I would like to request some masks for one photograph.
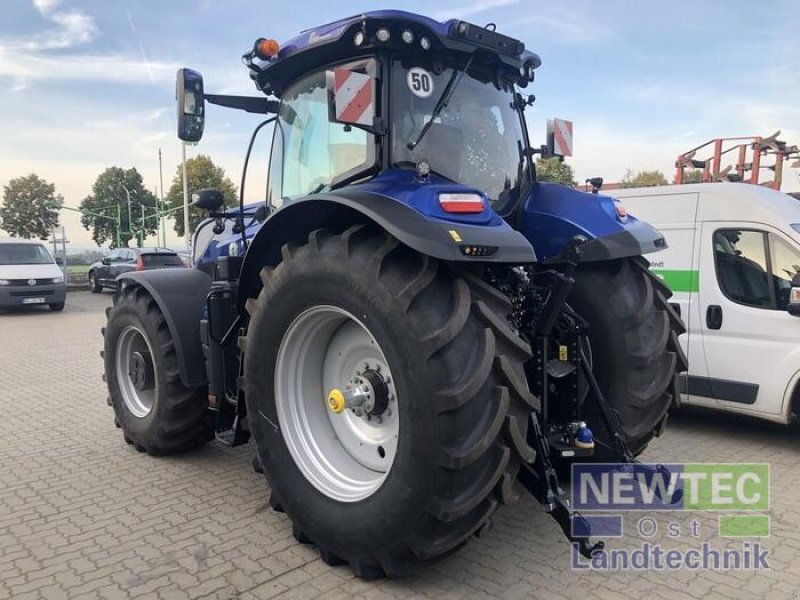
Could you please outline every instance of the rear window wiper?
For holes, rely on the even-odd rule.
[[[474,51],[470,56],[463,70],[454,70],[447,84],[435,106],[430,117],[423,126],[415,141],[408,141],[407,148],[413,151],[423,138],[441,112],[447,105],[453,93],[469,69],[475,56]]]

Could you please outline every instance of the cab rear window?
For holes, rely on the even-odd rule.
[[[177,254],[142,254],[141,256],[143,264],[146,267],[175,266],[183,266],[183,262]]]

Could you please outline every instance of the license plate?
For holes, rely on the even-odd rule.
[[[29,298],[23,298],[23,304],[41,304],[45,302],[45,298],[41,297],[31,297]]]

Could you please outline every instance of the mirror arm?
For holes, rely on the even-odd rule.
[[[279,109],[279,102],[275,100],[269,100],[265,98],[245,96],[217,95],[210,94],[205,94],[205,100],[212,104],[258,114],[277,114]]]

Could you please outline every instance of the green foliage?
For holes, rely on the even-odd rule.
[[[186,160],[188,188],[189,195],[198,190],[208,188],[215,188],[222,192],[226,207],[232,207],[238,203],[237,188],[229,178],[225,176],[224,169],[215,165],[209,156],[202,155]],[[165,201],[169,208],[183,207],[183,186],[182,165],[179,165],[168,192],[165,197]],[[192,232],[205,217],[205,212],[190,205],[190,228]],[[184,236],[184,225],[183,214],[180,210],[174,213],[175,217],[174,229],[179,236]]]
[[[686,184],[695,183],[701,183],[703,179],[703,171],[699,169],[684,170],[682,179],[682,183]],[[675,183],[675,181],[672,182]]]
[[[649,171],[639,171],[634,175],[632,170],[628,169],[621,182],[621,187],[625,188],[646,187],[651,187],[655,186],[668,185],[668,181],[663,173],[657,170]]]
[[[55,194],[55,186],[42,179],[35,174],[13,179],[4,187],[3,203],[0,207],[0,227],[6,231],[12,236],[27,238],[37,237],[41,239],[47,239],[52,228],[59,225],[59,211],[63,205],[63,196]]]
[[[135,168],[125,170],[119,167],[109,167],[98,176],[92,188],[92,193],[81,202],[80,209],[84,212],[80,219],[85,229],[92,231],[92,238],[99,245],[111,239],[113,246],[125,246],[129,240],[136,237],[138,246],[142,245],[144,237],[155,234],[158,227],[158,220],[154,214],[157,201],[155,195],[144,187],[142,176]],[[120,239],[117,241],[117,219],[118,215],[120,220],[119,231]],[[130,222],[128,208],[128,196],[125,187],[130,195]],[[142,219],[144,213],[144,224]]]
[[[557,158],[539,158],[536,162],[536,176],[538,181],[557,183],[568,186],[575,186],[574,172],[571,166]]]

